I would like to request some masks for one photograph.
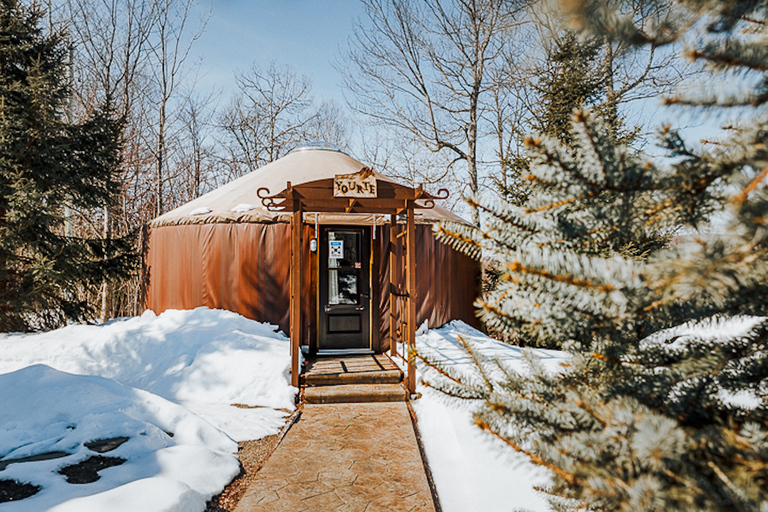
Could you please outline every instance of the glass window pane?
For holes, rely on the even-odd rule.
[[[352,232],[342,232],[328,231],[329,249],[329,253],[328,268],[355,267],[355,263],[362,263],[360,260],[360,233]],[[330,243],[333,242],[341,241],[343,245],[343,258],[331,258]]]
[[[329,269],[328,274],[329,281],[328,286],[328,305],[351,304],[359,304],[358,285],[359,271],[355,270],[343,270]]]

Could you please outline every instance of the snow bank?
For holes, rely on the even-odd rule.
[[[297,390],[289,385],[290,353],[289,340],[272,325],[255,322],[228,311],[200,308],[193,310],[169,310],[157,316],[149,310],[139,317],[115,320],[102,325],[75,325],[46,333],[26,335],[18,334],[0,335],[0,374],[37,364],[43,364],[70,373],[105,377],[126,385],[146,390],[183,405],[202,416],[237,440],[257,439],[278,432],[287,413],[276,409],[292,410]],[[260,407],[255,409],[234,408],[228,404],[243,404]]]
[[[235,454],[238,445],[224,434],[185,408],[151,393],[99,377],[67,374],[43,365],[36,365],[0,376],[0,388],[5,393],[0,406],[0,453],[5,460],[56,451],[70,454],[62,458],[33,462],[13,463],[0,473],[0,478],[35,484],[43,488],[38,494],[25,499],[0,505],[4,512],[58,511],[99,512],[108,510],[112,512],[184,512],[203,509],[207,500],[222,489],[240,470]],[[126,442],[103,456],[125,458],[124,464],[100,470],[100,480],[87,484],[69,484],[57,470],[97,455],[83,444],[90,441],[121,436],[129,438]]]
[[[551,510],[545,499],[533,487],[547,483],[547,475],[542,468],[531,463],[524,457],[513,452],[499,441],[481,432],[473,423],[471,403],[447,402],[442,395],[420,385],[418,389],[423,397],[413,402],[423,443],[444,512],[478,512],[490,510],[526,510],[542,512]],[[454,321],[439,329],[430,330],[416,338],[419,350],[437,354],[445,363],[460,370],[469,366],[470,360],[457,341],[459,335],[472,342],[477,350],[486,356],[501,358],[521,372],[524,368],[521,349],[492,339],[462,322]],[[567,356],[564,352],[537,349],[533,350],[551,370],[556,370]]]
[[[236,440],[256,439],[278,432],[294,405],[295,388],[289,386],[289,340],[273,326],[248,320],[234,313],[202,308],[190,311],[168,311],[158,316],[149,311],[140,317],[117,320],[98,326],[74,325],[45,334],[0,334],[0,389],[4,390],[0,407],[0,462],[51,452],[66,452],[66,457],[47,460],[15,462],[0,470],[0,480],[13,480],[41,487],[36,495],[14,502],[0,503],[3,512],[138,512],[200,512],[209,498],[220,492],[239,471]],[[123,464],[99,470],[99,480],[88,484],[69,484],[59,470],[97,455],[85,442],[127,436],[128,441],[103,456],[125,459]],[[234,407],[230,404],[248,405],[252,408]]]

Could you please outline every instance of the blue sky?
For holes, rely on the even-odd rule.
[[[343,104],[343,98],[339,85],[341,78],[330,64],[347,46],[347,39],[351,35],[354,19],[364,16],[364,10],[360,0],[212,0],[200,2],[201,6],[210,5],[211,12],[205,31],[193,48],[193,57],[200,59],[200,76],[198,84],[203,90],[220,90],[227,98],[234,90],[234,71],[245,71],[255,62],[266,66],[271,61],[292,66],[297,73],[305,75],[312,80],[312,90],[317,100],[334,99]]]

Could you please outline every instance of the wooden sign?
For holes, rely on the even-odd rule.
[[[345,175],[336,175],[334,178],[334,197],[367,198],[373,198],[377,197],[377,182],[372,170],[368,166],[357,173]]]

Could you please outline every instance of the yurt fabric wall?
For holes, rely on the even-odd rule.
[[[233,311],[249,318],[278,325],[287,333],[289,324],[290,284],[290,225],[281,223],[222,223],[208,224],[165,226],[152,228],[149,233],[146,262],[147,282],[147,307],[158,313],[170,309],[189,309],[202,306]],[[309,259],[306,259],[304,290],[309,290]],[[309,303],[304,310],[305,318],[309,316]]]
[[[438,242],[433,235],[431,225],[416,225],[417,328],[426,320],[430,328],[439,327],[454,319],[460,319],[473,326],[480,327],[473,304],[475,298],[479,295],[480,267],[478,262]],[[383,351],[389,336],[390,297],[389,290],[389,261],[390,234],[389,225],[379,229],[377,240],[382,255],[379,270],[379,288],[380,336]],[[405,289],[405,268],[401,263],[399,281]],[[395,318],[399,320],[402,312],[399,304],[394,309]]]
[[[249,318],[278,325],[285,333],[289,331],[290,279],[290,225],[282,223],[217,223],[162,226],[151,228],[147,242],[145,263],[148,281],[146,296],[147,307],[158,313],[170,309],[189,309],[201,306],[231,310]],[[435,241],[430,224],[417,225],[417,316],[419,325],[428,319],[430,327],[438,327],[452,319],[460,319],[473,325],[478,325],[471,303],[478,293],[479,263]],[[389,226],[379,226],[375,242],[378,246],[378,336],[374,336],[374,350],[383,351],[388,348],[389,322]],[[311,311],[315,304],[311,283],[311,258],[304,258],[302,301],[305,333],[310,331]],[[304,254],[309,254],[309,239],[315,234],[312,226],[304,225]]]

